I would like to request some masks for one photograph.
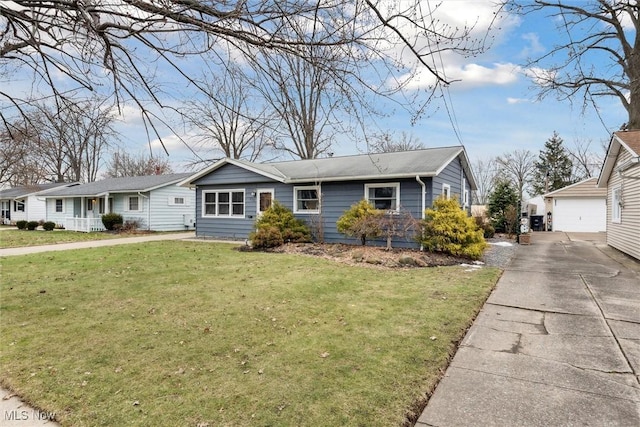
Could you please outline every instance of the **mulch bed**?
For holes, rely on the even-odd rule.
[[[418,250],[396,248],[389,250],[385,248],[369,246],[338,244],[296,243],[288,243],[266,252],[277,253],[297,254],[324,258],[352,265],[368,266],[378,268],[412,268],[457,265],[474,262],[466,258],[453,256],[441,253],[422,252]],[[238,250],[253,250],[246,246],[240,246]]]

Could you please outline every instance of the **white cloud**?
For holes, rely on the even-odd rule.
[[[486,66],[474,63],[469,64],[452,64],[445,66],[444,70],[447,80],[452,82],[450,89],[466,89],[483,86],[499,86],[512,84],[516,82],[523,71],[520,66],[510,63],[495,63],[490,66]],[[407,89],[419,89],[435,84],[435,79],[431,73],[425,69],[421,69],[413,76],[406,75],[402,81],[411,80],[407,82]]]
[[[518,98],[508,97],[507,99],[507,103],[510,104],[530,103],[530,100],[523,98]]]
[[[524,40],[528,42],[528,45],[523,48],[520,54],[521,57],[526,58],[538,54],[545,52],[545,48],[542,44],[538,35],[534,33],[526,33],[521,36]]]

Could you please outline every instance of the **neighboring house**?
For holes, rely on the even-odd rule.
[[[226,158],[184,180],[180,185],[196,188],[196,236],[244,239],[253,231],[256,217],[269,207],[274,199],[293,211],[296,217],[303,219],[319,233],[325,242],[356,242],[337,232],[336,222],[350,206],[362,199],[367,199],[377,208],[393,212],[403,209],[416,218],[422,218],[425,208],[429,208],[437,196],[456,197],[465,209],[470,213],[470,193],[476,186],[464,147],[457,146],[410,151],[267,163],[256,163]],[[403,246],[416,246],[416,242],[404,240],[393,244]]]
[[[157,231],[175,231],[193,228],[195,199],[193,190],[175,185],[191,174],[181,174],[155,175],[133,177],[111,178],[53,191],[46,195],[47,220],[63,225],[65,229],[77,231],[104,231],[101,216],[106,213],[117,213],[123,216],[124,221],[136,221],[141,229]]]
[[[603,167],[598,182],[598,187],[606,191],[607,203],[606,220],[607,244],[640,260],[640,129],[631,131],[619,131],[614,133],[610,142]]]
[[[580,232],[606,232],[606,190],[597,187],[597,178],[590,178],[543,195],[545,199],[547,212],[551,212],[551,231]]]
[[[42,221],[46,220],[46,205],[44,197],[47,193],[62,188],[77,185],[77,183],[44,183],[38,184],[26,185],[0,190],[0,214],[2,223],[7,224],[14,223],[21,220],[32,221]]]

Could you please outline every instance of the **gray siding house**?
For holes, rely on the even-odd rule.
[[[111,178],[57,190],[46,194],[46,220],[55,222],[68,230],[89,232],[105,230],[100,217],[106,213],[117,213],[122,215],[125,221],[136,221],[141,229],[156,231],[174,231],[193,229],[195,197],[193,190],[175,185],[192,174],[180,174],[154,175],[133,177]]]
[[[606,222],[607,244],[635,258],[640,260],[640,130],[632,130],[630,131],[618,131],[613,134],[598,181],[598,188],[606,188]]]
[[[476,186],[464,147],[455,146],[411,151],[267,163],[257,163],[225,158],[184,180],[180,185],[196,189],[196,235],[202,237],[237,239],[246,239],[253,230],[256,218],[271,205],[272,200],[277,200],[313,228],[321,229],[324,242],[341,243],[355,243],[356,239],[349,239],[337,231],[336,221],[351,205],[365,198],[378,208],[390,211],[408,210],[414,218],[422,218],[425,209],[430,207],[437,196],[456,197],[462,206],[470,212],[470,193]],[[418,246],[415,242],[393,242],[399,246]]]

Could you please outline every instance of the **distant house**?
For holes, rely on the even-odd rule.
[[[49,192],[62,188],[77,185],[77,183],[43,183],[13,187],[8,189],[0,190],[0,212],[2,223],[7,224],[12,224],[19,220],[34,221],[46,220],[46,206],[44,196]]]
[[[605,190],[607,199],[606,222],[607,244],[640,260],[640,130],[614,132],[608,148],[605,161],[598,182],[598,187]]]
[[[184,180],[181,185],[196,188],[196,235],[206,237],[245,239],[253,229],[256,218],[276,200],[293,211],[295,216],[322,230],[323,240],[327,242],[353,242],[337,231],[335,222],[350,206],[365,198],[378,208],[393,212],[403,209],[416,218],[422,218],[424,209],[430,207],[437,196],[456,197],[464,208],[470,211],[470,193],[476,186],[464,147],[456,146],[410,151],[267,163],[256,163],[226,158]],[[414,242],[394,242],[398,246],[415,246]]]
[[[141,229],[157,231],[175,231],[193,228],[195,199],[193,190],[175,185],[191,174],[170,174],[117,178],[111,178],[52,191],[46,195],[46,204],[47,220],[63,225],[65,229],[77,231],[104,231],[101,216],[106,213],[120,213],[125,221],[136,221]]]
[[[551,213],[551,231],[577,232],[606,232],[606,190],[597,187],[597,178],[590,178],[543,195],[547,206],[546,210]]]

